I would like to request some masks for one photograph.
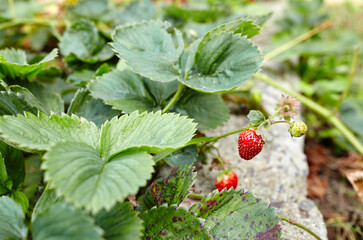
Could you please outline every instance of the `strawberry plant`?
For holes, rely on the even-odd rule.
[[[223,239],[282,239],[278,216],[273,208],[250,192],[236,187],[238,178],[232,171],[233,183],[216,183],[218,190],[199,197],[200,201],[187,209],[183,203],[190,195],[196,174],[193,166],[199,152],[212,151],[214,142],[223,137],[241,131],[239,142],[241,158],[251,159],[262,150],[264,141],[254,130],[277,123],[289,123],[296,113],[296,99],[284,97],[274,115],[266,117],[261,111],[252,111],[249,115],[251,125],[216,137],[195,137],[198,130],[212,129],[222,125],[229,117],[228,107],[219,94],[228,92],[242,85],[261,68],[262,54],[249,38],[258,34],[263,20],[233,15],[222,6],[213,4],[206,9],[186,11],[177,6],[155,7],[154,3],[146,0],[120,5],[112,1],[67,1],[55,6],[56,14],[50,12],[49,5],[34,1],[9,1],[1,18],[0,29],[4,37],[15,39],[11,46],[1,42],[0,59],[1,92],[0,97],[0,196],[0,239]],[[174,167],[169,175],[162,179],[154,179],[162,162]],[[187,35],[191,23],[199,25],[197,34]],[[303,134],[300,126],[292,131]],[[215,15],[209,18],[212,9],[216,9]],[[17,29],[27,25],[30,29]],[[12,29],[22,30],[21,34]]]

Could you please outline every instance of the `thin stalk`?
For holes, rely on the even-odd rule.
[[[199,146],[197,147],[202,147],[206,145],[208,143],[216,141],[220,139],[221,138],[237,133],[242,131],[250,129],[248,128],[250,127],[245,127],[243,128],[231,131],[221,135],[215,137],[205,142],[204,142]]]
[[[11,11],[12,19],[16,19],[17,18],[16,13],[15,7],[14,0],[8,0],[8,3]]]
[[[284,221],[285,221],[302,229],[309,233],[317,239],[320,240],[322,240],[322,238],[321,238],[311,230],[305,226],[293,220],[279,214],[275,214],[279,217]]]
[[[341,120],[334,115],[327,109],[308,98],[294,91],[284,87],[276,81],[264,74],[256,73],[254,77],[292,96],[297,98],[300,102],[324,118],[329,122],[335,126],[342,134],[355,148],[360,154],[363,154],[363,146],[360,142],[354,135],[341,121]]]
[[[307,32],[288,42],[273,50],[264,56],[264,60],[266,61],[271,59],[293,47],[306,40],[310,38],[314,35],[324,30],[332,25],[332,21],[331,20],[327,20],[329,21],[326,21],[314,28]]]
[[[199,194],[191,193],[187,196],[190,197],[202,199],[204,196],[203,196]]]
[[[348,81],[345,89],[343,93],[342,93],[338,102],[333,113],[333,115],[337,115],[336,114],[339,110],[343,101],[347,96],[349,92],[350,87],[352,83],[356,68],[358,56],[359,56],[359,47],[358,44],[355,48],[353,58],[351,65],[350,70],[348,77]]]
[[[25,24],[41,25],[49,27],[51,31],[55,38],[59,41],[61,40],[61,36],[59,32],[56,28],[55,25],[48,21],[40,19],[16,19],[11,21],[3,23],[0,24],[0,30],[4,30],[4,29],[13,27]]]
[[[288,121],[283,120],[279,121],[273,121],[273,124],[280,123],[285,123],[290,124],[290,122]]]
[[[180,83],[179,87],[172,98],[162,111],[162,113],[168,112],[167,111],[178,99],[181,93],[185,86],[184,84]]]
[[[208,151],[208,153],[209,153],[217,159],[222,166],[224,172],[225,170],[226,172],[226,170],[223,160],[219,157],[221,156],[217,156],[219,155],[212,153],[214,152]]]
[[[272,123],[273,118],[275,118],[279,112],[285,108],[286,108],[288,107],[285,106],[281,107],[275,111],[275,113],[269,117],[269,118],[265,120],[261,123],[260,124],[257,128],[257,130],[261,128],[261,127],[267,123],[268,123],[272,124],[273,122]]]

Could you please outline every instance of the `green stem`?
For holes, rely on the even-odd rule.
[[[244,131],[244,130],[248,130],[249,128],[250,127],[245,127],[240,129],[239,129],[228,132],[219,136],[214,137],[209,140],[204,142],[200,145],[197,147],[202,147],[206,145],[208,143],[213,142],[219,140],[219,139],[233,134]]]
[[[203,196],[199,194],[191,193],[187,196],[190,197],[202,199],[204,196]]]
[[[3,23],[0,24],[0,31],[5,29],[7,28],[14,27],[20,25],[26,24],[41,25],[49,27],[51,31],[55,38],[59,41],[61,40],[61,36],[59,32],[56,28],[54,24],[48,21],[41,19],[16,19],[11,21]]]
[[[279,121],[273,121],[274,125],[276,123],[285,123],[290,124],[290,122],[288,121],[283,120]]]
[[[352,83],[354,75],[355,75],[355,71],[359,54],[359,46],[356,46],[355,49],[351,66],[348,78],[348,82],[345,89],[340,98],[333,113],[333,115],[337,115],[336,114],[339,110],[343,101],[347,96],[349,92],[350,87]]]
[[[14,0],[8,0],[8,3],[11,11],[12,19],[16,19],[17,18],[16,16],[16,12],[15,7]]]
[[[301,94],[289,89],[282,86],[281,84],[264,74],[256,73],[254,77],[280,90],[288,94],[293,97],[295,97],[303,104],[324,118],[329,122],[335,126],[342,134],[355,148],[360,154],[363,154],[363,146],[360,142],[354,135],[341,121],[341,120],[331,113],[329,110],[310,99],[306,97]]]
[[[322,238],[321,238],[311,230],[303,225],[294,221],[293,220],[279,214],[275,214],[279,217],[284,221],[285,221],[302,229],[309,233],[317,239],[320,240],[322,240]]]
[[[264,60],[266,61],[271,59],[293,47],[306,40],[310,38],[314,35],[331,26],[333,21],[329,20],[324,22],[323,23],[311,30],[286,43],[275,49],[264,56]]]
[[[162,113],[168,112],[167,111],[178,99],[181,93],[185,86],[184,84],[180,83],[179,87],[172,98],[162,111]]]
[[[275,118],[279,112],[285,108],[287,108],[287,106],[283,106],[281,107],[275,111],[275,113],[273,115],[269,116],[269,118],[265,120],[261,123],[260,124],[256,129],[258,130],[259,129],[264,125],[267,123],[274,123],[276,122],[272,122],[273,118]]]
[[[209,153],[217,159],[220,163],[222,165],[223,171],[226,171],[226,169],[223,161],[219,156],[215,154],[210,151],[207,152]]]

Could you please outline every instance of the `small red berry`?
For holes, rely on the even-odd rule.
[[[261,152],[262,148],[263,148],[264,142],[261,136],[257,135],[256,131],[253,129],[251,130],[247,130],[240,133],[238,143],[238,148],[240,157],[246,160],[250,160],[251,159]]]
[[[232,187],[235,189],[236,189],[238,181],[238,178],[235,172],[234,172],[230,170],[220,173],[216,179],[215,183],[216,187],[219,191],[221,191],[225,188],[227,188],[227,190]]]

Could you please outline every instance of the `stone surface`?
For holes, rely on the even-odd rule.
[[[308,173],[308,166],[306,158],[303,152],[304,138],[292,138],[288,132],[288,124],[277,124],[272,126],[267,130],[262,128],[262,131],[265,141],[264,147],[260,154],[253,159],[249,161],[244,160],[239,157],[237,144],[238,138],[238,133],[226,137],[219,140],[214,146],[219,149],[220,156],[233,167],[239,178],[239,182],[238,186],[253,192],[257,196],[262,197],[265,201],[270,202],[273,207],[277,208],[278,213],[307,226],[324,239],[327,239],[326,227],[320,212],[312,201],[306,198],[307,192],[306,180]],[[196,187],[206,193],[214,190],[214,181],[220,170],[212,166],[212,161],[213,157],[209,155],[207,166],[205,166],[199,171],[197,176]],[[245,116],[239,115],[232,115],[225,125],[214,130],[203,132],[208,136],[216,136],[230,131],[248,126],[248,120]],[[257,86],[261,89],[263,98],[262,103],[265,108],[270,114],[273,113],[275,104],[281,96],[281,92],[271,87],[258,82]],[[305,240],[316,239],[308,233],[290,224],[281,221],[283,228],[283,239]],[[290,75],[289,80],[294,80]]]

